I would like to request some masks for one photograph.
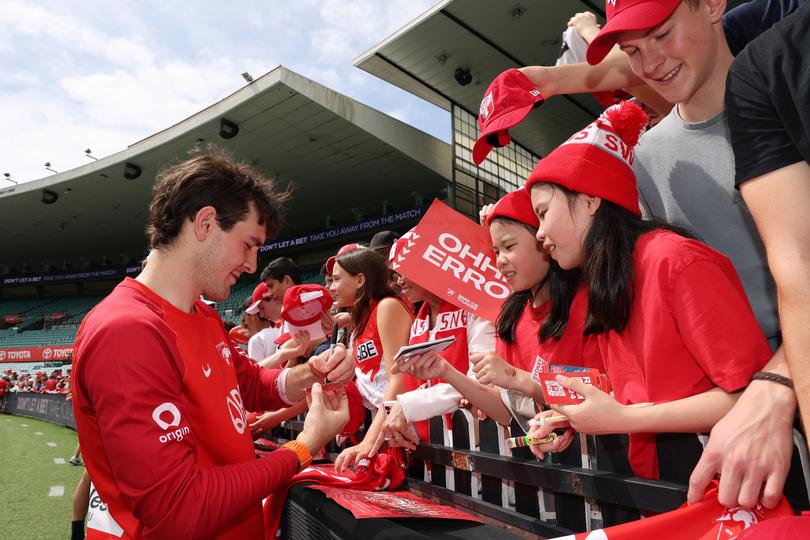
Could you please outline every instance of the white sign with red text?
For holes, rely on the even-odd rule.
[[[476,315],[494,322],[505,299],[511,294],[511,290],[495,265],[495,258],[488,229],[472,221],[436,199],[404,245],[391,262],[392,269],[413,281],[423,288],[455,305]]]

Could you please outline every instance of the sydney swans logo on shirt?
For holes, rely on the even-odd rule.
[[[182,441],[190,432],[189,426],[179,427],[181,416],[179,409],[173,403],[167,402],[156,407],[152,413],[152,419],[162,430],[167,431],[172,427],[178,427],[176,430],[170,431],[165,434],[159,436],[159,440],[162,444],[171,441]],[[165,419],[167,414],[170,415],[167,422]]]
[[[229,366],[233,365],[231,361],[232,352],[224,341],[220,341],[216,346],[217,351],[219,352],[225,363]]]
[[[379,353],[373,340],[369,340],[358,344],[356,348],[356,352],[355,356],[357,362],[363,362],[372,358],[378,357]]]

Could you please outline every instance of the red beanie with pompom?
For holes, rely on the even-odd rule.
[[[640,106],[628,101],[623,101],[606,109],[598,119],[571,137],[561,145],[539,161],[527,180],[525,188],[529,191],[533,185],[540,183],[551,183],[558,184],[572,191],[608,200],[640,216],[636,178],[632,169],[634,161],[634,148],[647,123],[647,118]]]

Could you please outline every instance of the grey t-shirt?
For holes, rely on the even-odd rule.
[[[724,112],[709,120],[698,123],[685,123],[675,108],[654,128],[642,136],[636,154],[634,167],[638,182],[641,209],[645,216],[653,216],[694,232],[705,243],[729,257],[737,271],[759,323],[768,339],[777,336],[779,331],[775,285],[768,269],[765,251],[752,217],[739,193],[734,187],[735,169],[728,124]]]

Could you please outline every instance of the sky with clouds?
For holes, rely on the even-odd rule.
[[[97,158],[112,154],[197,112],[245,85],[240,73],[247,71],[256,78],[281,64],[313,80],[393,116],[448,142],[451,133],[448,113],[352,66],[352,60],[428,9],[436,0],[362,0],[228,1],[117,0],[113,2],[71,0],[45,2],[2,0],[0,19],[0,116],[4,120],[0,148],[0,173],[10,172],[14,180],[23,182],[52,174],[42,166],[47,160],[59,173],[88,162],[83,150],[90,147]]]

